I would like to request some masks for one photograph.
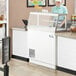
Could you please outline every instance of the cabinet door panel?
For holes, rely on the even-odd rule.
[[[59,66],[70,69],[75,70],[76,70],[76,40],[74,39],[66,38],[62,37],[58,37],[58,66]]]
[[[30,42],[29,40],[29,46],[30,44],[29,48],[35,49],[35,59],[39,61],[51,64],[55,64],[55,45],[54,47],[55,43],[55,37],[53,34],[52,37],[51,36],[50,38],[51,34],[47,32],[37,31],[30,31],[29,35],[30,37],[29,36],[30,40],[29,38]],[[31,34],[32,35],[30,35],[30,34]]]
[[[13,54],[16,55],[24,57],[28,57],[28,53],[27,40],[27,32],[23,31],[19,31],[13,30]]]

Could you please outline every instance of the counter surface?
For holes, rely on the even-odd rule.
[[[63,37],[76,39],[76,31],[75,33],[71,32],[57,32],[53,34],[57,35],[55,36],[59,36]],[[39,31],[39,30],[42,31],[40,30],[47,32],[51,32],[49,28],[45,29],[45,26],[43,30],[41,26],[41,30],[38,26],[39,29],[38,29],[34,27],[32,28],[27,28],[32,30],[34,30],[32,29]],[[16,27],[18,26],[11,28],[14,30],[26,31],[25,30],[23,27]],[[53,32],[52,31],[52,33],[53,33]]]
[[[56,36],[60,36],[63,37],[76,39],[76,31],[75,33],[71,32],[59,32],[55,33]]]
[[[14,30],[25,31],[24,27],[22,26],[15,26],[11,28],[9,29],[12,30],[10,29]]]
[[[1,21],[0,19],[0,24],[4,24],[8,22],[5,20]]]

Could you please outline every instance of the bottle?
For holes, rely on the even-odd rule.
[[[4,15],[1,15],[0,17],[0,21],[4,20]],[[4,24],[0,24],[0,29],[3,25]]]
[[[76,26],[76,15],[74,16],[75,24]]]

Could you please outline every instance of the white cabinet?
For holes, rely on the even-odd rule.
[[[34,63],[48,67],[56,69],[55,68],[55,35],[48,32],[39,31],[33,30],[29,30],[28,33],[28,43],[29,49],[31,49],[35,50],[35,57],[31,57],[30,60],[30,62]]]
[[[56,59],[55,54],[55,35],[49,32],[47,32],[36,30],[31,30],[25,31],[13,29],[13,55],[19,56],[22,57],[30,58],[30,62],[33,63],[44,66],[51,68],[56,69],[56,62],[55,57]]]
[[[3,22],[0,22],[1,23],[6,23],[6,32],[7,30],[6,34],[8,37],[9,35],[9,0],[0,0],[0,16],[3,15],[4,17],[4,18]],[[4,27],[5,29],[5,24],[3,28],[2,27],[3,31],[1,29],[0,27],[0,36],[1,39],[5,37],[3,36],[2,38],[1,34],[6,35],[4,33],[5,31]],[[2,20],[1,19],[1,21],[2,21]],[[1,32],[2,31],[2,34]]]
[[[27,31],[21,30],[13,30],[13,55],[19,56],[27,58],[30,57],[27,55],[29,55],[27,43],[28,42],[27,35]]]
[[[76,40],[74,39],[61,37],[58,37],[58,66],[69,69],[74,70],[76,70]]]

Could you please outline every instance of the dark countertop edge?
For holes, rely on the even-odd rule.
[[[76,32],[72,32],[69,31],[65,32],[56,32],[55,34],[58,38],[58,36],[66,38],[75,39],[76,39]]]

